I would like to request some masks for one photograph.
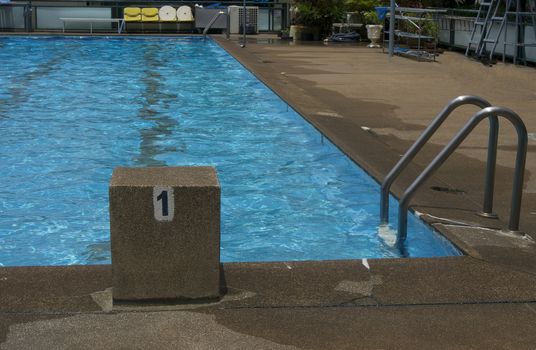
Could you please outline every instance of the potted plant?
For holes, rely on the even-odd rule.
[[[378,43],[381,37],[381,31],[384,26],[381,26],[377,15],[374,8],[381,5],[381,0],[346,0],[346,6],[348,11],[357,12],[361,18],[362,23],[364,24],[367,31],[367,36],[371,41],[370,47],[379,47]]]
[[[278,37],[282,40],[289,40],[293,38],[290,36],[290,32],[288,28],[284,28],[286,29],[282,29],[278,34]]]
[[[381,39],[382,30],[384,25],[381,25],[376,12],[374,11],[369,11],[364,14],[364,18],[366,23],[367,35],[368,39],[372,42],[366,47],[373,48],[378,48],[382,46],[379,43]]]

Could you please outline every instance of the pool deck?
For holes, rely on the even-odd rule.
[[[0,349],[116,349],[410,349],[535,349],[536,345],[536,184],[536,141],[530,139],[521,221],[524,238],[495,230],[507,227],[516,134],[510,126],[501,127],[495,199],[499,220],[484,219],[474,214],[481,207],[488,127],[484,122],[417,195],[412,202],[413,209],[423,213],[423,218],[466,252],[466,256],[434,259],[395,259],[312,262],[226,264],[222,266],[222,300],[192,304],[111,304],[111,266],[29,267],[0,268]],[[536,132],[536,69],[502,64],[488,67],[452,52],[443,53],[436,63],[422,63],[399,57],[390,60],[379,50],[351,45],[291,44],[261,36],[250,41],[245,49],[240,48],[237,39],[215,38],[219,43],[356,161],[375,178],[381,180],[428,123],[450,99],[460,95],[474,94],[488,99],[491,103],[512,108],[524,119],[529,132]],[[449,120],[392,189],[398,197],[414,177],[476,110],[465,106]],[[434,191],[434,186],[451,190]]]

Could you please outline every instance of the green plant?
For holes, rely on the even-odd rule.
[[[427,7],[446,8],[473,8],[479,4],[474,0],[397,0],[397,4],[402,7],[427,8]]]
[[[357,12],[363,14],[367,12],[374,11],[375,7],[380,6],[381,2],[378,0],[346,0],[345,3],[346,3],[346,7],[348,11]]]
[[[420,27],[421,25],[422,33],[425,35],[431,36],[437,39],[439,34],[439,30],[438,23],[435,19],[434,21],[432,17],[429,13],[428,15],[427,13],[425,21],[421,21]]]
[[[366,11],[368,12],[364,12],[363,15],[364,24],[380,24],[381,22],[379,19],[377,14],[376,11]]]
[[[379,6],[383,3],[379,0],[345,0],[347,12],[354,12],[358,13],[359,21],[364,24],[379,24],[380,22],[375,11],[375,7]]]
[[[288,40],[290,37],[290,32],[288,28],[284,28],[278,33],[278,37],[282,39],[283,40]]]
[[[408,32],[430,36],[436,38],[438,37],[439,31],[438,25],[437,21],[433,20],[433,18],[429,13],[420,20],[419,19],[415,19],[419,14],[405,13],[405,15],[410,17],[413,19],[412,22],[408,21],[402,21],[402,31]],[[414,22],[419,28],[415,27]]]
[[[345,10],[345,0],[294,0],[295,16],[295,24],[318,28],[322,36],[328,34],[331,29],[332,23],[341,21]]]

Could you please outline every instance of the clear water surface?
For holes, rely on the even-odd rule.
[[[378,235],[379,185],[214,42],[191,38],[4,38],[0,40],[0,265],[52,265],[109,263],[108,184],[115,166],[214,165],[217,169],[222,187],[221,261],[268,261],[398,257],[399,253],[388,244],[393,232]],[[416,257],[458,255],[458,250],[412,215],[409,221],[409,256]],[[393,200],[392,222],[396,222],[396,204]]]

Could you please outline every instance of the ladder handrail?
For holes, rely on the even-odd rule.
[[[478,11],[475,18],[474,19],[473,26],[467,46],[465,54],[465,56],[468,56],[471,50],[471,44],[477,44],[477,47],[475,47],[475,53],[477,52],[477,48],[479,44],[480,43],[474,42],[474,40],[476,32],[476,27],[482,24],[479,24],[479,20],[483,19],[482,18],[482,12],[484,8],[484,7],[488,7],[486,11],[486,15],[488,14],[489,8],[490,5],[486,4],[480,4]],[[482,26],[481,30],[481,34],[480,32],[481,38],[484,34],[484,28]]]
[[[461,106],[469,104],[476,105],[482,109],[491,106],[489,102],[477,96],[459,96],[448,103],[423,132],[387,175],[381,185],[380,218],[383,224],[387,223],[389,219],[389,195],[391,186],[395,180],[438,129],[454,110]],[[486,178],[486,194],[483,209],[483,213],[488,214],[492,212],[494,178],[498,131],[498,122],[496,117],[490,116],[490,125],[488,155],[488,166]]]
[[[506,58],[506,46],[514,46],[513,63],[516,64],[518,59],[518,54],[522,53],[522,58],[525,65],[527,64],[526,56],[525,47],[532,44],[528,44],[525,42],[521,43],[520,36],[519,37],[520,32],[525,30],[527,24],[524,19],[526,16],[530,16],[531,21],[535,40],[536,38],[536,12],[531,12],[519,11],[520,3],[516,1],[516,11],[512,11],[510,10],[513,0],[507,0],[506,10],[504,16],[503,23],[505,21],[504,30],[503,53],[502,58],[504,63]],[[508,23],[510,23],[507,17],[515,15],[515,42],[508,42]],[[518,52],[521,48],[522,52]]]
[[[515,232],[519,230],[519,225],[524,173],[528,140],[527,131],[525,125],[519,116],[510,109],[502,107],[487,107],[477,112],[451,140],[408,188],[400,199],[399,206],[399,217],[397,238],[396,245],[401,251],[405,251],[404,245],[407,235],[407,222],[409,203],[415,193],[420,187],[446,160],[483,119],[493,117],[503,117],[510,121],[516,129],[518,136],[517,154],[516,155],[514,179],[512,189],[512,198],[508,230]]]
[[[219,17],[220,15],[224,15],[226,13],[223,11],[219,11],[219,12],[215,14],[204,29],[202,34],[205,39],[208,31],[214,23]]]
[[[536,12],[528,12],[524,11],[524,5],[522,1],[518,0],[488,0],[486,1],[481,1],[477,14],[474,20],[473,28],[466,48],[465,55],[468,56],[474,50],[473,56],[478,59],[486,59],[492,62],[500,40],[502,40],[503,51],[502,56],[504,62],[506,58],[506,45],[514,46],[513,59],[514,64],[517,64],[518,58],[523,60],[526,66],[526,47],[534,45],[523,40],[525,31],[527,24],[524,18],[529,17],[536,37]],[[515,29],[512,36],[508,35],[509,25],[514,25]],[[477,28],[480,29],[480,36],[476,39]],[[511,17],[515,15],[515,21],[509,22]],[[508,41],[513,36],[514,42]],[[500,22],[499,26],[494,25]]]
[[[486,22],[484,25],[486,28],[485,32],[480,40],[480,45],[478,53],[476,51],[475,53],[479,57],[483,57],[486,47],[487,49],[488,40],[491,40],[490,36],[492,32],[494,20],[497,16],[497,13],[500,6],[500,0],[497,0],[494,8],[492,9],[490,7],[490,11],[486,18]],[[498,34],[496,38],[492,41],[496,42],[498,39]],[[491,9],[493,11],[491,14]],[[491,54],[490,57],[491,59]]]
[[[493,19],[496,15],[500,4],[500,0],[490,0],[486,2],[480,2],[479,11],[478,9],[477,15],[474,20],[473,29],[472,29],[468,44],[466,49],[465,56],[469,56],[471,49],[471,45],[475,45],[474,50],[474,56],[479,58],[482,56],[487,44],[486,40],[487,40],[492,28],[493,23]],[[478,41],[475,41],[476,28],[481,25],[480,31],[480,35]],[[485,12],[485,16],[483,16],[483,12]],[[488,8],[485,11],[484,8]]]
[[[503,19],[500,24],[499,28],[496,35],[497,35],[497,40],[494,42],[489,54],[489,60],[491,61],[498,43],[498,40],[502,33],[503,29],[508,30],[504,28],[506,24],[507,27],[507,18],[509,9],[511,6],[511,0],[506,0],[505,10],[503,15]],[[504,60],[505,51],[504,48],[504,44],[503,46],[503,62]],[[506,32],[505,34],[505,38],[503,41],[503,45],[506,41]]]

